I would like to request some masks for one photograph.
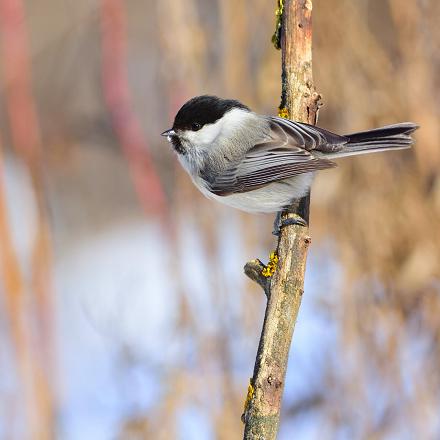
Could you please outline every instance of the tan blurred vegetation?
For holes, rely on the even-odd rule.
[[[24,419],[30,438],[51,438],[57,430],[57,410],[63,403],[53,353],[56,330],[53,304],[59,292],[52,288],[54,276],[53,262],[102,231],[138,218],[163,224],[163,241],[175,257],[169,264],[179,290],[179,313],[174,334],[190,336],[194,344],[194,367],[168,366],[162,375],[163,398],[151,412],[126,418],[115,438],[178,439],[177,415],[188,404],[207,410],[215,439],[240,438],[242,428],[240,417],[247,382],[234,375],[232,344],[238,332],[251,340],[245,350],[255,350],[262,317],[262,295],[243,279],[229,276],[231,264],[240,268],[250,257],[263,257],[272,247],[271,218],[238,214],[204,199],[193,186],[158,133],[167,128],[176,109],[191,95],[209,93],[241,99],[258,112],[275,113],[280,93],[280,55],[270,43],[274,22],[275,1],[190,0],[134,1],[0,0],[1,77],[0,126],[1,147],[0,198],[0,313],[2,338],[12,351],[19,391],[1,396],[0,423]],[[314,252],[330,248],[330,256],[342,268],[338,274],[326,273],[314,282],[324,294],[315,307],[326,314],[337,334],[331,354],[317,369],[322,380],[308,395],[286,399],[285,421],[296,421],[313,410],[323,438],[440,438],[440,399],[440,222],[440,2],[433,0],[314,0],[314,71],[316,87],[325,97],[318,124],[341,134],[408,119],[421,125],[414,150],[342,160],[338,169],[320,174],[312,192],[311,228]],[[27,171],[33,190],[31,248],[24,258],[11,237],[27,231],[13,231],[3,179],[6,170],[18,162]],[[193,251],[206,258],[206,297],[214,312],[215,332],[201,333],[183,260],[190,258]],[[227,221],[237,224],[239,249],[228,258],[224,248]],[[185,223],[197,228],[202,243],[196,250],[184,248]],[[253,367],[251,358],[240,374],[245,379]],[[22,209],[21,200],[11,201]]]

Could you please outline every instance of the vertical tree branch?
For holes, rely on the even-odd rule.
[[[294,224],[282,228],[279,237],[277,251],[279,260],[277,268],[266,291],[268,300],[254,371],[249,390],[248,403],[243,416],[245,424],[244,439],[275,439],[278,431],[285,377],[291,340],[303,293],[307,249],[310,243],[308,227]],[[280,109],[280,114],[294,120],[315,124],[320,97],[315,91],[312,80],[312,0],[286,0],[278,3],[283,6],[280,32],[282,56],[282,95]],[[295,202],[287,211],[282,214],[284,219],[291,217],[300,216],[308,222],[309,196]],[[258,259],[246,264],[245,273],[261,285],[265,286]]]

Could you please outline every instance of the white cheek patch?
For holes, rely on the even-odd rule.
[[[204,148],[208,147],[215,142],[215,141],[219,136],[226,137],[230,136],[236,128],[238,128],[253,114],[243,109],[233,109],[225,114],[223,117],[212,124],[205,124],[199,131],[186,131],[183,136],[190,143],[200,148]]]
[[[186,137],[188,141],[195,145],[200,146],[207,146],[213,143],[222,131],[223,126],[224,122],[223,119],[220,119],[213,124],[205,124],[200,130],[196,131],[186,131]]]

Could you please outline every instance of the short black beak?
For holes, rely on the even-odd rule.
[[[167,130],[161,133],[161,136],[172,136],[176,134],[174,130],[172,129],[168,129],[170,130]]]

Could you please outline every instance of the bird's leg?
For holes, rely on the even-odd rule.
[[[281,228],[290,225],[299,225],[304,227],[307,226],[307,222],[299,215],[295,213],[289,212],[283,212],[279,211],[276,215],[274,223],[274,229],[272,234],[277,236],[281,233]]]
[[[274,221],[272,234],[276,236],[279,236],[281,229],[281,211],[278,211],[276,215]]]

